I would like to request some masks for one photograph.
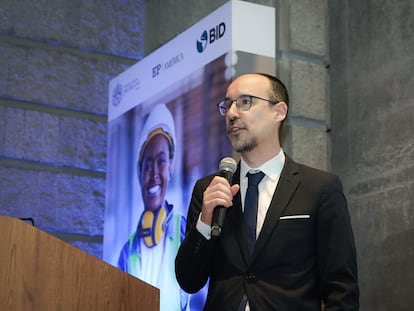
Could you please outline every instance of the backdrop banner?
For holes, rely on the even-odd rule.
[[[105,261],[160,289],[161,310],[202,310],[205,298],[206,287],[196,294],[190,295],[180,290],[175,278],[174,265],[175,256],[184,236],[187,211],[192,189],[196,180],[210,173],[218,171],[218,164],[223,157],[232,156],[232,150],[226,135],[224,119],[218,113],[217,104],[225,95],[225,89],[232,78],[246,72],[259,72],[275,74],[276,68],[275,55],[276,47],[275,8],[234,0],[227,3],[113,79],[109,82],[107,177],[103,256]]]

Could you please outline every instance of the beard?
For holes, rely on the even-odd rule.
[[[232,143],[233,149],[237,152],[242,153],[252,151],[257,145],[257,139],[255,138],[251,138],[251,139],[243,141],[236,141]]]
[[[232,145],[233,150],[239,153],[242,153],[251,151],[258,146],[256,135],[252,137],[250,136],[249,138],[249,127],[237,120],[230,120],[229,124],[227,126],[227,132],[229,136],[230,141]],[[244,129],[239,134],[235,135],[231,133],[231,127],[235,125],[237,125],[240,129]]]

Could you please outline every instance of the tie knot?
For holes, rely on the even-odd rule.
[[[263,178],[265,175],[262,171],[255,173],[247,173],[248,181],[248,185],[255,186],[257,186]]]

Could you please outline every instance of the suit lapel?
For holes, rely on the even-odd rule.
[[[263,226],[256,243],[253,255],[260,253],[260,249],[265,246],[266,243],[271,234],[276,227],[280,217],[294,194],[300,182],[300,177],[298,167],[296,163],[286,156],[286,160],[279,181],[267,212]]]

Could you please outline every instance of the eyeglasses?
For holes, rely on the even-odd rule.
[[[253,99],[257,99],[262,100],[275,104],[277,103],[277,101],[273,101],[259,97],[252,95],[241,95],[235,99],[232,99],[226,98],[219,102],[217,105],[220,115],[225,116],[233,103],[234,102],[236,102],[236,106],[238,110],[242,111],[246,111],[250,109],[252,105]]]

